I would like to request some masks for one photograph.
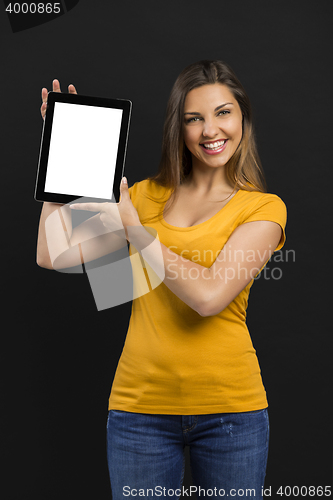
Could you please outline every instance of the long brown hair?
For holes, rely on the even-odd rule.
[[[219,83],[227,86],[239,104],[243,117],[243,132],[241,141],[237,149],[226,165],[226,174],[230,183],[236,188],[245,190],[267,192],[266,183],[256,145],[250,101],[248,95],[233,71],[225,62],[217,60],[203,60],[188,66],[179,75],[172,89],[167,106],[163,132],[162,153],[158,173],[148,179],[168,188],[175,194],[178,188],[188,176],[192,168],[192,161],[191,154],[184,143],[183,134],[184,107],[187,94],[195,88],[205,85]]]

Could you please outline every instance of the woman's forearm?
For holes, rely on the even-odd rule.
[[[69,206],[50,203],[44,203],[40,220],[37,247],[37,263],[42,267],[49,269],[63,269],[73,267],[99,258],[107,254],[118,250],[128,244],[123,231],[118,231],[110,232],[102,223],[98,214],[86,220],[74,228],[72,226],[72,211]]]
[[[67,206],[54,203],[44,202],[43,205],[40,218],[37,243],[37,251],[36,256],[37,264],[48,269],[53,269],[53,255],[62,253],[69,248],[69,243],[72,233],[72,224],[71,211]]]

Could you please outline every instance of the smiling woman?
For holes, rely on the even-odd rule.
[[[129,187],[123,181],[120,188],[121,198],[118,203],[88,204],[71,207],[99,213],[71,231],[71,209],[64,207],[63,220],[67,227],[66,239],[61,234],[61,223],[47,226],[58,252],[68,253],[76,245],[82,245],[84,259],[110,252],[129,242],[131,256],[138,252],[146,272],[155,279],[155,287],[134,299],[126,340],[111,389],[107,427],[107,450],[113,500],[122,499],[127,484],[136,491],[151,489],[153,499],[160,495],[152,489],[157,485],[173,492],[171,498],[178,498],[184,471],[184,447],[189,445],[193,480],[196,485],[211,491],[214,497],[220,489],[226,492],[252,490],[251,498],[261,499],[265,476],[269,437],[268,404],[257,358],[246,323],[246,312],[249,294],[255,276],[265,265],[274,251],[280,249],[285,241],[286,208],[280,197],[267,192],[253,133],[250,102],[245,91],[229,66],[220,61],[202,61],[185,68],[176,81],[168,103],[163,137],[162,156],[158,173]],[[45,219],[57,209],[44,203],[40,226],[38,246],[39,264],[51,268],[45,232]],[[45,114],[45,102],[40,110]]]
[[[217,84],[207,85],[194,89],[187,94],[185,102],[185,110],[184,141],[187,148],[192,155],[192,168],[196,169],[209,166],[213,168],[219,167],[222,160],[225,165],[234,154],[240,144],[242,137],[242,125],[243,119],[241,110],[236,100],[226,85]],[[225,103],[220,105],[215,105],[219,103]],[[192,109],[197,111],[193,112]]]

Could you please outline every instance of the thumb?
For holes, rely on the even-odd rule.
[[[130,199],[128,187],[127,179],[128,178],[124,177],[121,179],[120,188],[120,201]]]

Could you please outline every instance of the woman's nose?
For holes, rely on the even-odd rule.
[[[203,125],[203,130],[202,132],[205,137],[214,137],[219,133],[219,129],[218,125],[215,120],[211,119],[212,120],[205,120],[204,124]]]

